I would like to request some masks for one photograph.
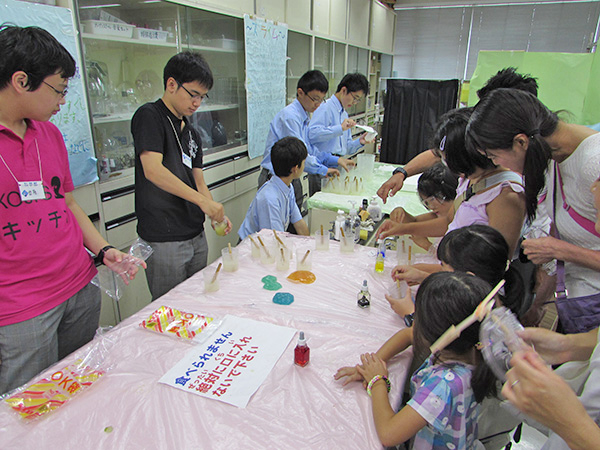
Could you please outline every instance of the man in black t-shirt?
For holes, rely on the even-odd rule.
[[[223,205],[213,200],[203,176],[202,167],[202,149],[200,137],[187,118],[195,112],[213,84],[213,77],[207,62],[199,53],[183,52],[171,57],[164,69],[164,93],[161,99],[141,106],[133,116],[131,127],[135,149],[135,208],[138,221],[137,231],[140,237],[152,245],[154,252],[147,262],[148,266],[146,273],[153,301],[207,265],[208,248],[204,231],[205,214],[212,220],[213,229],[216,223],[226,222],[226,234],[231,230],[231,223],[224,213]]]

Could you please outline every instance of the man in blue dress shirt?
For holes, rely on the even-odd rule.
[[[285,137],[274,144],[270,153],[272,167],[275,173],[258,191],[248,210],[245,218],[238,232],[241,240],[249,235],[266,228],[278,231],[285,231],[291,223],[298,235],[309,235],[309,229],[301,214],[295,199],[294,189],[291,185],[293,180],[298,179],[302,175],[308,154],[306,147],[302,141],[294,137]]]
[[[340,174],[336,167],[339,165],[347,169],[353,163],[346,159],[338,157],[326,152],[319,152],[311,146],[308,138],[309,114],[314,112],[324,100],[327,93],[329,84],[323,73],[317,70],[313,70],[305,73],[298,82],[296,99],[290,104],[280,111],[271,122],[263,160],[261,164],[262,168],[258,183],[259,188],[274,175],[271,159],[271,149],[274,143],[285,137],[290,136],[298,138],[306,145],[308,153],[304,170],[310,174],[318,174],[322,176]],[[297,203],[300,210],[302,206],[302,186],[298,178],[293,183]]]
[[[363,133],[359,139],[352,139],[351,128],[355,126],[356,122],[350,119],[346,110],[363,100],[369,91],[369,83],[365,76],[359,73],[351,73],[345,75],[339,84],[336,93],[332,96],[320,107],[315,112],[309,125],[309,139],[311,144],[318,152],[343,156],[355,153],[366,143]]]

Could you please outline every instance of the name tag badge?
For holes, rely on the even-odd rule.
[[[45,200],[45,194],[42,181],[25,181],[23,182],[18,182],[20,195],[22,201],[39,200]]]
[[[190,156],[184,153],[182,153],[182,158],[183,164],[187,166],[188,168],[192,169],[192,161]]]

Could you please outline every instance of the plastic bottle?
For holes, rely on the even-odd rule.
[[[303,367],[307,365],[309,361],[310,357],[310,350],[306,343],[304,332],[300,331],[299,339],[294,351],[294,361],[296,365]]]
[[[384,272],[385,249],[385,245],[384,240],[380,239],[377,242],[377,247],[378,247],[375,265],[375,272],[380,273]]]
[[[352,229],[354,232],[354,240],[356,244],[360,239],[360,229],[361,221],[357,211],[356,205],[356,201],[348,201],[351,205],[349,213],[345,223],[346,225],[346,229]]]
[[[366,198],[362,200],[362,203],[361,210],[363,210],[367,211],[369,203],[367,199]]]
[[[357,296],[357,305],[362,308],[366,308],[370,306],[370,302],[371,296],[368,289],[367,280],[364,280],[360,291]]]
[[[345,219],[345,214],[343,210],[338,210],[338,215],[335,221],[334,228],[334,239],[335,239],[339,241],[341,238],[341,234],[340,229],[344,226],[346,218]]]
[[[374,222],[379,222],[382,218],[382,210],[380,205],[379,204],[377,198],[378,198],[376,195],[372,197],[371,201],[367,210]]]

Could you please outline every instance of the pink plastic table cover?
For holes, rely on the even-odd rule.
[[[295,254],[288,271],[282,272],[251,259],[249,239],[239,244],[240,267],[235,273],[219,273],[220,291],[204,294],[203,275],[198,273],[114,328],[110,333],[117,343],[112,349],[106,362],[114,367],[91,389],[47,416],[27,424],[4,404],[0,410],[0,448],[155,449],[179,448],[202,449],[333,449],[382,449],[373,424],[370,399],[361,384],[356,382],[344,387],[332,377],[339,367],[358,363],[360,353],[376,351],[393,333],[404,327],[403,320],[392,311],[384,296],[394,286],[389,274],[395,262],[395,255],[389,256],[384,273],[374,273],[375,249],[356,245],[354,253],[341,253],[337,242],[331,241],[329,251],[315,251],[314,238],[281,234],[287,245],[312,251],[312,270],[317,280],[310,285],[292,283],[285,277],[295,269]],[[293,364],[297,335],[293,339],[267,378],[244,409],[184,392],[157,381],[188,352],[192,344],[141,329],[138,324],[162,305],[219,319],[230,314],[294,328],[305,332],[310,350],[310,362],[305,368]],[[388,366],[392,388],[390,396],[393,406],[398,407],[412,354],[410,349],[390,360]],[[263,289],[261,279],[266,275],[274,275],[283,286],[278,292],[289,292],[295,297],[291,305],[274,304],[272,300],[276,292]],[[370,309],[362,309],[357,306],[357,298],[363,279],[367,279],[372,298]],[[65,366],[85,354],[88,345],[70,355],[54,367]],[[261,230],[264,239],[272,238],[272,230]],[[220,259],[204,269],[214,272]]]

